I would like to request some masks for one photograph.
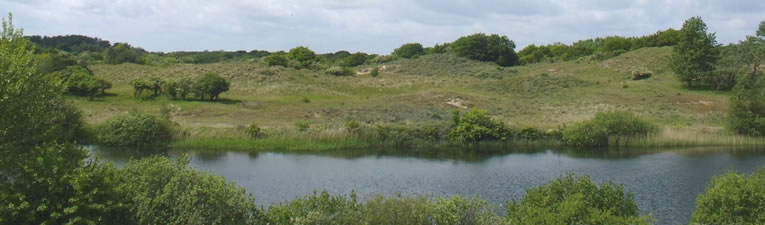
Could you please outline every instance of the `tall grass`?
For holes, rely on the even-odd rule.
[[[701,147],[724,146],[738,147],[755,146],[765,146],[765,138],[759,137],[754,137],[738,135],[723,131],[707,132],[691,129],[682,129],[666,128],[660,132],[651,134],[645,136],[627,137],[613,137],[609,138],[609,147],[616,147],[623,148],[628,147],[632,148],[649,147]]]

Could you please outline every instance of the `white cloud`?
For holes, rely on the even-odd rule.
[[[521,47],[531,43],[542,44],[557,42],[569,43],[580,39],[611,35],[635,36],[648,34],[671,27],[679,28],[684,20],[692,16],[701,16],[722,43],[735,42],[754,32],[759,21],[765,20],[765,0],[576,0],[568,1],[534,0],[505,1],[499,0],[470,1],[466,0],[272,0],[115,0],[0,0],[0,8],[13,12],[18,26],[24,27],[27,34],[51,35],[80,34],[98,37],[115,42],[127,42],[153,51],[239,49],[285,50],[298,45],[307,46],[319,52],[333,52],[338,50],[361,51],[387,54],[402,43],[419,42],[428,45],[450,41],[464,35],[477,32],[506,34]]]

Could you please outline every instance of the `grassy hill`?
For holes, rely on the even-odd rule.
[[[667,66],[672,47],[638,49],[604,61],[586,59],[564,62],[542,63],[506,68],[499,67],[494,64],[473,61],[447,54],[428,55],[413,59],[403,59],[379,65],[381,72],[377,78],[364,73],[371,65],[357,67],[357,76],[337,77],[314,71],[279,67],[269,67],[260,62],[190,65],[186,64],[161,67],[129,64],[91,66],[95,76],[113,82],[114,88],[107,91],[111,95],[91,101],[76,99],[89,123],[98,123],[116,114],[132,110],[159,114],[164,103],[169,110],[172,120],[178,123],[192,135],[205,136],[228,136],[253,122],[273,131],[294,129],[294,124],[299,121],[309,122],[313,130],[328,133],[338,132],[346,121],[357,120],[367,124],[405,124],[411,126],[449,123],[451,110],[472,107],[486,108],[492,116],[516,127],[556,128],[590,118],[597,112],[613,110],[627,110],[672,130],[692,134],[722,134],[727,109],[728,92],[686,90]],[[232,81],[231,90],[221,96],[225,101],[217,102],[170,100],[164,96],[154,99],[134,99],[128,81],[138,77],[158,76],[167,79],[185,75],[199,75],[207,72],[217,72]],[[650,79],[631,81],[631,71],[653,71],[653,75]]]

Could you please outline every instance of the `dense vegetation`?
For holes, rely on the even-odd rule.
[[[594,118],[588,121],[584,121],[576,124],[563,130],[562,135],[563,141],[569,145],[580,147],[594,147],[601,146],[618,145],[619,139],[622,138],[638,136],[644,136],[657,130],[656,126],[638,117],[631,112],[619,111],[611,111],[613,112],[597,113]]]
[[[691,217],[690,224],[700,224],[704,225],[721,224],[765,224],[765,189],[762,188],[765,183],[765,169],[761,169],[750,175],[738,174],[731,172],[713,178],[709,183],[704,193],[698,196],[696,202],[696,208]]]
[[[97,138],[99,143],[108,146],[150,147],[156,147],[167,146],[173,138],[172,126],[169,122],[155,116],[135,113],[130,113],[113,117],[97,128],[98,133]]]

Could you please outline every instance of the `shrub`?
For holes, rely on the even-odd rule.
[[[320,193],[313,192],[313,194],[287,202],[276,205],[273,205],[268,208],[266,216],[271,224],[349,224],[347,223],[338,223],[344,213],[355,211],[358,207],[355,193],[351,193],[350,198],[343,196],[331,196],[325,190]]]
[[[415,135],[416,135],[416,131],[409,130],[405,127],[389,126],[385,126],[380,124],[376,124],[377,135],[379,139],[382,143],[380,144],[396,147],[402,148],[406,148],[411,146]]]
[[[358,52],[353,54],[352,54],[344,58],[342,65],[349,67],[353,67],[357,66],[362,65],[367,62],[367,55],[364,53]]]
[[[288,65],[289,60],[282,54],[273,54],[264,58],[263,61],[269,66],[282,66],[287,67]]]
[[[172,140],[173,135],[171,126],[169,122],[151,115],[134,113],[128,113],[111,118],[99,126],[97,138],[100,143],[104,145],[111,146],[144,147],[155,147],[168,145]]]
[[[91,100],[97,92],[98,93],[99,88],[99,84],[97,80],[90,74],[85,73],[81,73],[77,72],[79,73],[74,73],[69,76],[65,84],[69,93],[77,95],[86,96]]]
[[[379,68],[377,67],[375,67],[371,70],[370,75],[373,77],[377,77],[379,74]]]
[[[691,216],[690,224],[765,224],[765,189],[761,188],[765,186],[765,169],[761,169],[748,176],[731,172],[712,178],[705,191],[697,197],[696,204],[696,208]]]
[[[765,136],[765,78],[759,75],[757,79],[755,76],[749,75],[738,84],[729,102],[729,106],[728,125],[730,129],[739,134],[753,136]]]
[[[132,160],[127,163],[120,173],[122,188],[126,193],[126,197],[130,202],[126,206],[130,208],[130,219],[133,224],[264,224],[264,213],[255,205],[254,198],[243,189],[221,177],[187,167],[189,160],[187,156],[182,156],[174,162],[165,157],[155,156],[137,160]]]
[[[195,92],[203,101],[206,95],[211,100],[217,100],[220,94],[229,90],[230,84],[228,80],[216,73],[206,73],[195,82],[194,87]]]
[[[152,88],[151,87],[147,81],[141,78],[136,78],[138,79],[131,80],[129,83],[130,86],[133,87],[134,91],[133,93],[134,97],[140,97],[144,90],[148,90]]]
[[[357,120],[352,120],[345,123],[345,127],[348,132],[354,134],[359,134],[361,130],[361,123]]]
[[[425,54],[425,51],[423,47],[420,43],[406,43],[408,44],[404,44],[392,52],[392,55],[397,56],[403,58],[412,58],[416,56],[423,55]]]
[[[252,138],[258,138],[266,136],[262,128],[260,128],[256,123],[252,123],[254,124],[249,125],[246,132],[247,132],[247,135]]]
[[[563,130],[562,135],[563,140],[570,146],[582,147],[605,146],[609,145],[609,138],[615,138],[617,142],[623,137],[636,136],[643,136],[648,134],[657,130],[656,126],[646,121],[639,118],[630,112],[620,111],[613,111],[604,113],[597,113],[592,120],[581,122],[574,125]]]
[[[294,124],[299,132],[303,132],[307,131],[310,127],[310,123],[306,121],[299,121]]]
[[[449,135],[452,140],[462,143],[467,143],[491,140],[497,140],[506,141],[511,135],[511,133],[507,126],[501,122],[490,118],[487,111],[481,109],[473,108],[467,113],[461,116],[459,113],[452,115],[456,118],[452,119],[458,123],[456,125]]]
[[[297,61],[299,64],[300,68],[305,68],[309,67],[312,63],[318,61],[319,59],[315,53],[311,50],[306,47],[302,46],[298,46],[290,50],[287,54],[287,56],[289,59]]]
[[[609,182],[605,182],[598,185],[593,183],[588,176],[578,177],[570,173],[547,184],[527,190],[523,198],[518,202],[508,202],[506,217],[510,224],[650,224],[651,216],[640,216],[637,206],[634,201],[631,193],[625,193],[621,185],[615,185]]]
[[[350,68],[346,68],[338,66],[334,66],[325,70],[325,73],[329,75],[340,76],[350,76],[355,74],[355,72]]]

